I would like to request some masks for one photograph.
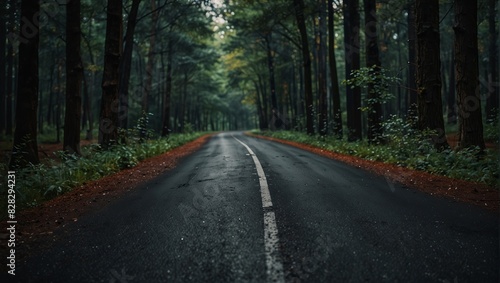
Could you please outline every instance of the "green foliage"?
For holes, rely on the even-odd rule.
[[[164,153],[174,148],[200,137],[203,133],[191,133],[187,134],[173,134],[166,138],[139,141],[138,139],[129,139],[127,144],[118,144],[104,152],[99,145],[95,144],[82,148],[82,157],[66,154],[62,151],[55,153],[57,159],[49,159],[45,164],[33,165],[21,170],[16,170],[16,182],[17,194],[16,205],[18,210],[24,208],[35,206],[45,201],[69,191],[73,188],[91,180],[95,180],[127,168],[131,168],[137,165],[141,160]],[[0,173],[8,172],[7,164],[0,164]],[[0,205],[3,213],[7,211],[4,207],[7,202],[2,200]],[[1,183],[6,183],[6,176],[0,175]],[[5,191],[1,194],[5,196]]]
[[[388,75],[387,70],[381,67],[377,72],[376,66],[370,67],[364,67],[357,70],[353,70],[350,75],[351,79],[345,80],[341,83],[349,86],[352,88],[356,87],[360,87],[366,90],[370,84],[374,87],[369,91],[373,94],[373,97],[365,97],[366,106],[361,108],[362,111],[369,111],[374,104],[383,104],[389,101],[394,98],[394,95],[388,91],[389,87],[393,84],[399,83],[402,79]]]
[[[351,155],[370,160],[391,163],[399,166],[464,180],[482,183],[495,187],[499,185],[500,169],[498,165],[500,161],[499,153],[488,150],[483,154],[479,154],[480,148],[465,149],[458,151],[449,149],[442,151],[436,150],[426,137],[427,134],[412,128],[410,123],[404,121],[400,118],[393,117],[383,124],[386,143],[382,144],[371,144],[367,141],[349,142],[345,140],[339,140],[332,136],[323,137],[317,136],[310,136],[304,133],[287,131],[267,132],[257,132],[260,134],[286,140],[290,140],[315,146],[327,150],[339,153]]]
[[[490,141],[496,143],[500,143],[500,125],[499,121],[500,117],[500,114],[498,110],[495,111],[496,117],[488,119],[487,123],[484,124],[484,138],[486,141]]]

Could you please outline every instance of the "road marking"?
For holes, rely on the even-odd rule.
[[[256,166],[258,177],[259,175],[259,181],[261,189],[261,195],[263,207],[264,208],[272,207],[272,203],[270,194],[266,177],[264,173],[263,169],[259,160],[252,150],[251,150],[249,146],[244,143],[240,140],[233,136],[233,138],[243,145],[248,151],[250,155],[251,155]]]
[[[279,245],[278,230],[277,228],[275,214],[272,210],[272,203],[267,180],[260,161],[250,147],[237,138],[232,135],[234,139],[244,146],[252,157],[256,167],[261,190],[262,205],[265,211],[264,214],[264,236],[267,273],[267,282],[284,282],[283,264],[282,263],[279,250]]]

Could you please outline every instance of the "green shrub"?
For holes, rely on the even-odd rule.
[[[498,153],[487,149],[484,154],[479,154],[479,148],[465,149],[458,151],[449,149],[442,151],[436,150],[428,139],[428,133],[423,133],[413,128],[410,124],[397,117],[392,117],[383,124],[385,144],[371,144],[366,141],[349,142],[345,139],[339,140],[332,136],[323,137],[317,136],[310,136],[304,133],[287,131],[265,132],[256,132],[256,133],[276,138],[294,141],[311,145],[334,152],[351,155],[370,160],[385,162],[412,169],[424,171],[439,175],[482,183],[492,186],[499,186],[500,169],[498,165],[500,160]]]
[[[160,154],[200,137],[203,133],[175,134],[168,137],[150,140],[139,140],[135,134],[130,135],[126,144],[119,144],[112,147],[108,150],[102,150],[100,146],[95,144],[82,148],[82,156],[68,155],[61,151],[54,154],[60,161],[49,159],[45,164],[33,165],[16,171],[16,184],[17,194],[16,205],[17,209],[31,207],[69,191],[73,188],[91,180],[95,180],[127,168],[135,167],[141,160]],[[0,206],[2,219],[7,210],[5,206],[7,202],[2,199]],[[8,171],[7,164],[0,164],[1,175]],[[6,185],[6,176],[0,175],[0,182]],[[1,196],[6,196],[5,191]]]

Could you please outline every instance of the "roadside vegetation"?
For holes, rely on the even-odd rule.
[[[16,170],[16,210],[37,206],[43,202],[51,199],[89,181],[95,180],[122,170],[136,166],[139,162],[150,157],[162,154],[202,136],[204,132],[192,132],[171,134],[167,137],[154,137],[152,131],[142,131],[141,125],[133,129],[121,132],[119,143],[104,151],[98,143],[82,147],[82,157],[74,154],[68,154],[63,151],[59,151],[39,164]],[[5,175],[8,171],[6,163],[0,163],[0,178],[3,184],[7,184]],[[2,213],[7,211],[6,207],[7,201],[1,201]]]
[[[498,153],[498,141],[499,131],[497,127],[489,127],[485,129],[490,139],[496,143],[497,149],[487,149],[483,151],[477,147],[473,147],[457,150],[450,148],[440,151],[436,149],[428,138],[430,134],[414,129],[410,124],[397,117],[394,117],[383,123],[383,139],[377,143],[372,143],[366,140],[353,142],[348,142],[347,138],[339,139],[333,136],[308,135],[297,131],[254,131],[253,133],[280,139],[288,140],[306,144],[341,154],[351,155],[369,160],[394,164],[399,166],[464,180],[481,183],[498,188],[499,184],[500,169],[499,165],[500,157]]]

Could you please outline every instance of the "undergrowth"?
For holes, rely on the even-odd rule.
[[[355,156],[369,160],[391,163],[399,166],[464,180],[481,183],[498,188],[500,171],[499,166],[500,159],[498,153],[487,149],[484,153],[480,154],[479,148],[463,149],[459,151],[449,149],[442,151],[437,151],[430,142],[425,139],[425,133],[420,133],[401,119],[395,117],[384,123],[384,144],[371,144],[367,141],[348,142],[344,139],[340,140],[332,136],[323,137],[317,136],[310,136],[305,133],[288,131],[264,132],[256,132],[260,134],[281,139],[289,140],[307,144],[330,151]]]
[[[172,134],[168,138],[144,139],[145,135],[138,135],[139,128],[121,133],[120,143],[107,150],[103,150],[99,145],[95,144],[82,148],[82,156],[68,155],[61,151],[55,153],[55,158],[38,165],[32,165],[27,168],[16,170],[16,209],[18,210],[34,206],[69,191],[73,188],[91,180],[95,180],[127,168],[131,168],[137,165],[141,160],[161,154],[195,139],[203,135],[201,133]],[[2,200],[0,205],[2,213],[0,219],[5,217],[7,201]],[[0,174],[6,174],[8,169],[6,164],[0,164]],[[0,175],[1,184],[7,184],[5,175]],[[6,194],[6,190],[2,185],[2,199]]]

